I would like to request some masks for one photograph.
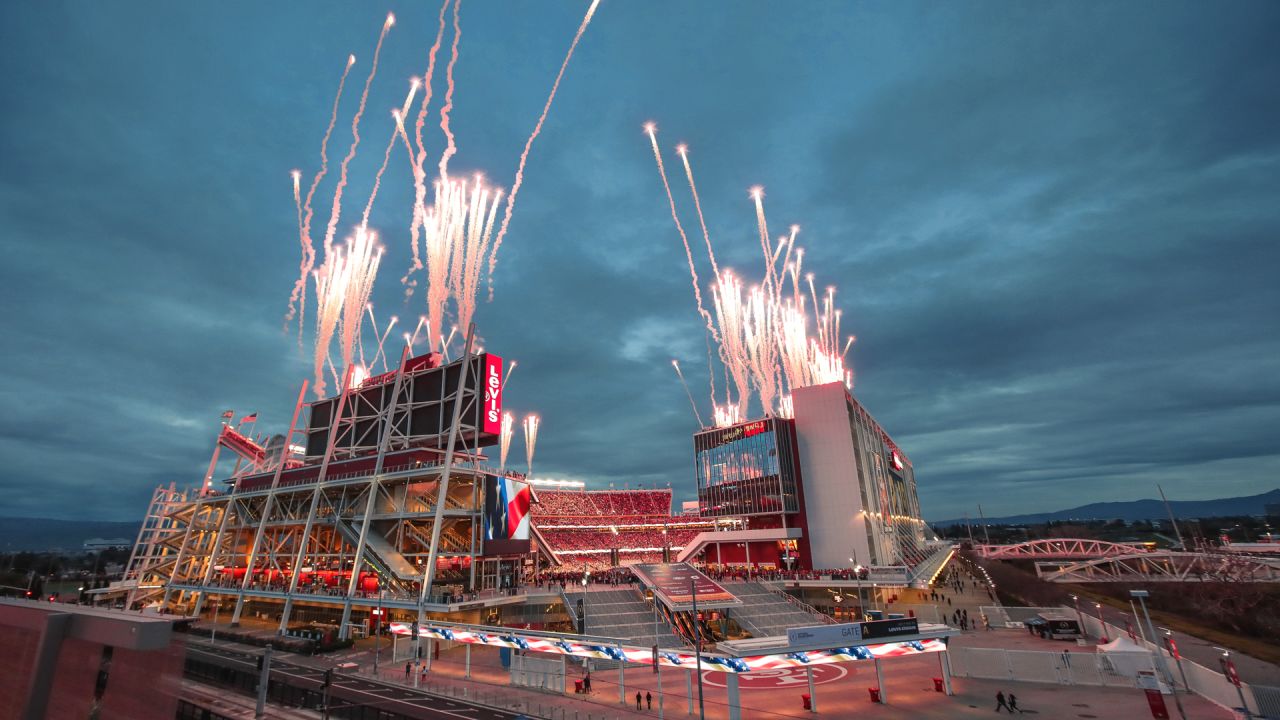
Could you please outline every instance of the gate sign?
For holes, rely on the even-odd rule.
[[[793,646],[798,645],[806,645],[827,644],[836,647],[859,643],[863,640],[862,627],[861,623],[849,623],[845,624],[812,626],[788,628],[787,633],[788,644]]]

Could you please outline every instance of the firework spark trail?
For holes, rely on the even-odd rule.
[[[394,124],[393,131],[384,152],[384,157],[380,166],[375,175],[374,184],[362,215],[360,226],[367,228],[369,216],[375,199],[379,191],[382,178],[389,163],[390,155],[399,134],[399,127],[402,123],[402,117],[399,110],[392,110]]]
[[[439,13],[437,34],[428,55],[428,66],[423,76],[424,94],[414,125],[416,152],[410,147],[406,136],[405,143],[410,155],[415,190],[410,242],[412,254],[412,262],[408,270],[400,281],[405,287],[406,299],[412,295],[416,281],[412,279],[413,274],[424,267],[419,250],[420,227],[425,221],[426,212],[425,208],[426,190],[424,163],[426,156],[423,134],[425,123],[433,93],[433,78],[438,53],[442,44],[446,23],[446,12],[452,0],[443,0]],[[434,344],[434,335],[429,335],[429,343]]]
[[[502,382],[499,390],[505,390],[505,387],[518,364],[516,360],[512,360],[509,365],[507,370],[504,374]]]
[[[686,173],[697,215],[703,234],[708,254],[714,274],[717,278],[720,274],[703,214],[699,197],[688,157],[688,147],[682,144],[677,147],[677,151],[681,157]]]
[[[525,417],[523,423],[528,474],[532,478],[532,465],[540,420],[537,415],[531,414]]]
[[[360,142],[359,124],[366,107],[370,88],[377,71],[381,49],[388,31],[394,24],[394,15],[388,14],[378,38],[370,71],[366,79],[358,107],[352,121],[352,142],[340,166],[340,176],[334,193],[333,202],[324,240],[324,247],[326,263],[332,249],[332,244],[340,216],[342,195],[348,180],[348,168],[351,161],[355,156]]]
[[[513,434],[514,416],[509,412],[504,412],[501,420],[500,441],[500,459],[499,472],[504,473]]]
[[[571,58],[591,19],[600,1],[593,0],[586,13],[567,52],[555,79],[546,102],[533,131],[527,140],[521,155],[511,190],[508,196],[504,216],[489,258],[488,273],[488,297],[492,302],[493,294],[493,274],[496,267],[496,258],[511,219],[517,194],[523,182],[523,174],[531,147],[541,130],[558,90],[559,85]]]
[[[426,322],[426,316],[420,316],[418,323],[411,335],[406,333],[408,345],[412,348],[415,343],[416,343],[418,334]]]
[[[391,316],[385,330],[378,339],[377,350],[372,360],[368,365],[370,372],[372,372],[380,358],[384,361],[384,371],[389,370],[389,357],[385,352],[385,342],[391,331],[398,321],[398,316]],[[375,336],[377,335],[375,326]]]
[[[454,70],[459,54],[460,28],[460,0],[454,0],[452,17],[453,31],[450,60],[446,67],[446,88],[445,101],[442,107],[440,127],[446,137],[447,145],[441,156],[438,167],[441,178],[447,178],[447,167],[450,159],[457,151],[454,135],[451,130],[450,123],[450,115],[453,106],[454,80]]]
[[[759,185],[750,189],[750,194],[755,204],[761,244],[766,266],[766,276],[764,280],[767,293],[774,282],[774,265],[772,261],[772,252],[770,246],[767,225],[762,204],[763,190]]]
[[[402,107],[392,111],[392,115],[394,123],[392,133],[384,152],[384,157],[375,177],[374,184],[362,216],[361,227],[368,227],[368,219],[375,199],[379,191],[382,178],[388,166],[391,152],[398,137],[404,133],[403,118],[418,88],[420,81],[416,78],[411,78],[411,85],[410,90]]]
[[[687,395],[694,412],[700,428],[705,427],[691,392],[679,366],[678,360],[673,359],[672,364]]]
[[[310,243],[304,226],[303,209],[300,191],[300,182],[301,172],[295,169],[291,173],[293,184],[293,193],[295,202],[300,245],[302,249],[299,278],[295,283],[290,296],[289,307],[283,322],[282,331],[287,331],[290,322],[297,312],[297,304],[300,297],[303,301],[305,310],[305,300],[306,278],[308,273],[307,262]],[[302,337],[303,319],[299,318],[298,348],[302,348]]]
[[[312,200],[319,184],[327,172],[328,168],[327,146],[336,122],[340,101],[348,74],[355,61],[354,55],[349,55],[347,63],[343,71],[333,105],[329,122],[322,140],[321,151],[321,167],[312,181],[303,204],[304,212],[300,241],[302,252],[299,278],[294,287],[291,295],[289,310],[285,319],[286,326],[293,319],[295,302],[298,303],[299,348],[302,346],[302,334],[305,323],[306,279],[314,268],[315,252],[310,235],[310,228],[313,215]]]

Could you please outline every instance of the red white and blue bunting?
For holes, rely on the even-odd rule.
[[[943,651],[948,648],[942,639],[924,639],[910,641],[746,657],[731,657],[702,653],[701,658],[703,669],[739,673],[893,657]],[[542,637],[522,631],[518,634],[489,633],[431,626],[419,628],[420,637],[444,640],[465,644],[483,645],[578,657],[624,661],[640,664],[653,664],[653,649],[572,641],[558,637]],[[694,653],[659,650],[659,665],[689,669],[694,668],[697,660]],[[408,637],[413,633],[410,623],[390,623],[391,633]]]

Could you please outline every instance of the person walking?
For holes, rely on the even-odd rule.
[[[411,663],[406,661],[405,670],[405,677],[406,683],[408,682],[410,677],[411,671]]]
[[[1018,707],[1016,695],[1011,692],[1008,698],[1008,707],[1011,714],[1015,711],[1021,714],[1025,711]]]
[[[649,691],[645,693],[645,698],[648,710],[652,710],[652,695]]]
[[[637,711],[642,710],[642,697],[641,693],[637,690],[636,697],[636,707]]]
[[[997,691],[996,698],[997,704],[995,708],[995,712],[999,712],[1002,708],[1009,711],[1012,715],[1012,711],[1009,707],[1002,691]]]

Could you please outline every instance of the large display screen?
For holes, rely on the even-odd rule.
[[[490,475],[485,477],[483,537],[484,541],[483,554],[488,555],[503,555],[527,553],[530,549],[530,509],[532,502],[532,492],[528,484],[517,480]]]

